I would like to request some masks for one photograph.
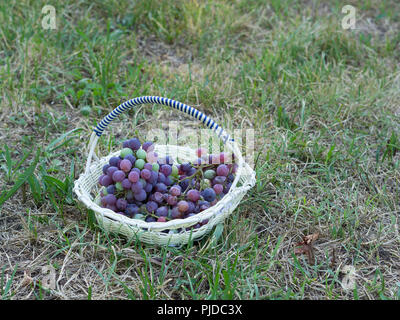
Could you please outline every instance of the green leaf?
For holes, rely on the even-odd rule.
[[[59,143],[67,137],[72,134],[76,132],[84,130],[81,128],[75,128],[65,133],[56,139],[49,143],[50,144],[46,147],[45,152],[51,153],[53,151],[59,148],[69,141],[70,140],[65,141],[65,142],[59,145],[56,145]]]
[[[18,189],[22,186],[33,173],[36,167],[39,160],[40,150],[39,148],[36,153],[35,158],[31,164],[23,173],[19,175],[15,184],[9,191],[5,192],[4,191],[0,197],[0,206],[2,206],[6,200],[7,200],[15,194]]]
[[[25,161],[30,154],[31,154],[34,148],[33,146],[29,151],[25,151],[25,152],[23,156],[19,162],[17,163],[13,169],[14,173],[15,175],[15,173]]]
[[[2,293],[2,298],[4,301],[7,297],[9,291],[11,287],[12,282],[14,278],[15,274],[17,270],[18,264],[15,265],[17,266],[15,266],[11,276],[9,280],[8,280],[3,292]],[[4,272],[3,273],[4,275]]]
[[[7,168],[8,172],[7,173],[8,177],[11,177],[12,163],[11,157],[9,149],[7,145],[3,146],[5,147],[5,155]]]
[[[54,186],[61,191],[65,191],[65,189],[64,182],[58,179],[48,175],[43,176],[43,178],[46,183],[51,186]]]
[[[32,195],[36,203],[40,203],[42,199],[42,188],[38,180],[34,174],[32,174],[27,180],[31,189]]]

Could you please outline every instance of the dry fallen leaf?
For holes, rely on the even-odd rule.
[[[313,242],[318,239],[319,233],[313,233],[315,234],[305,236],[303,237],[303,241],[296,244],[296,249],[295,247],[294,252],[296,255],[303,254],[307,254],[308,258],[310,264],[312,264],[314,260],[314,255],[312,245]]]
[[[319,233],[313,233],[315,234],[308,235],[304,237],[303,238],[304,243],[306,244],[310,244],[316,240],[318,239],[319,235]]]
[[[21,286],[29,286],[32,282],[33,284],[33,280],[31,276],[30,277],[30,272],[25,270],[24,272],[24,276],[21,282]]]

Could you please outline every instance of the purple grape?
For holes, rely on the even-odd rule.
[[[200,192],[198,190],[192,189],[193,190],[189,190],[186,195],[187,199],[191,201],[196,202],[200,199]]]
[[[107,189],[107,193],[110,194],[115,194],[116,188],[114,187],[116,186],[112,184],[108,186]]]
[[[223,191],[226,195],[229,191],[232,185],[232,183],[228,183],[224,186]]]
[[[125,172],[122,171],[122,170],[118,170],[113,173],[112,178],[114,182],[122,182],[125,178]]]
[[[138,193],[134,193],[134,198],[138,201],[143,201],[147,198],[147,194],[146,194],[145,190],[141,189]]]
[[[127,160],[129,160],[131,163],[133,167],[136,161],[136,157],[134,155],[130,154],[127,154],[129,155],[126,155],[124,159]]]
[[[111,194],[107,194],[109,195],[105,196],[105,201],[107,205],[114,205],[116,203],[117,199],[115,196],[116,195]]]
[[[181,193],[181,187],[179,185],[175,185],[171,187],[169,192],[170,192],[171,195],[175,196],[179,196]]]
[[[128,147],[135,151],[139,149],[141,145],[141,144],[138,138],[133,138],[128,141]]]
[[[184,172],[185,173],[189,171],[192,167],[190,163],[185,163],[180,165],[180,170]]]
[[[145,169],[150,170],[148,171],[152,171],[153,167],[152,164],[148,163],[145,163],[144,168]]]
[[[179,211],[178,207],[174,207],[171,211],[171,218],[174,219],[181,219],[183,215],[182,212]]]
[[[149,141],[145,142],[144,142],[142,146],[143,149],[147,152],[149,148],[150,147],[153,145],[153,142]],[[151,150],[152,148],[150,148]],[[149,152],[150,151],[151,151],[150,149]],[[154,146],[153,148],[154,149]]]
[[[152,170],[144,169],[141,172],[141,177],[146,180],[147,180],[152,176],[151,171]]]
[[[158,192],[156,192],[153,194],[154,198],[155,201],[160,204],[163,202],[164,198],[162,193],[157,191]]]
[[[235,177],[234,176],[231,172],[227,177],[228,182],[233,182]]]
[[[129,172],[130,171],[132,167],[132,163],[129,161],[131,160],[123,159],[120,164],[120,166],[121,170],[125,172]]]
[[[143,190],[143,186],[141,182],[140,181],[136,181],[138,182],[132,183],[131,189],[133,193],[138,193],[142,191]]]
[[[102,207],[106,207],[107,204],[105,196],[104,196],[102,197],[101,198],[101,205]]]
[[[218,184],[224,184],[225,180],[226,182],[226,177],[224,176],[217,176],[212,180],[212,183],[213,185]]]
[[[102,172],[103,170],[103,174],[107,174],[107,169],[111,166],[109,164],[105,164],[103,167]]]
[[[166,217],[168,214],[168,208],[165,206],[161,206],[163,207],[159,207],[156,211],[155,214],[159,217]]]
[[[113,174],[113,173],[119,169],[115,166],[110,166],[107,170],[107,174],[111,179]]]
[[[125,148],[129,147],[129,140],[124,140],[126,141],[123,141],[122,147]]]
[[[118,167],[120,162],[121,162],[121,159],[118,157],[111,157],[109,160],[109,162],[110,166],[114,167]]]
[[[158,208],[158,204],[154,201],[149,201],[148,203],[147,201],[146,207],[147,211],[151,213],[155,212]]]
[[[134,169],[133,167],[131,171],[137,172],[139,175],[140,177],[141,170],[138,168],[134,167]]]
[[[136,171],[132,170],[129,174],[128,177],[129,181],[132,181],[130,182],[135,183],[139,181],[140,177],[139,173],[135,170]]]
[[[140,178],[139,181],[142,185],[143,189],[145,187],[147,183],[144,179]]]
[[[202,191],[202,195],[205,201],[211,202],[215,200],[216,198],[216,194],[214,190],[215,189],[210,188],[206,188],[206,189]]]
[[[135,214],[139,212],[139,207],[135,204],[128,204],[125,211],[126,215],[132,218]]]
[[[158,175],[158,173],[154,171],[151,171],[151,176],[148,180],[148,182],[154,185],[157,183]]]
[[[152,191],[153,187],[153,185],[149,183],[147,183],[145,187],[144,188],[144,189],[146,193],[150,193]]]
[[[164,183],[166,178],[164,174],[160,172],[159,171],[158,176],[157,182],[162,183]]]
[[[184,192],[185,192],[189,185],[189,182],[186,178],[184,181],[183,179],[180,183],[179,181],[179,186],[181,187],[181,191]]]
[[[128,203],[127,202],[125,199],[120,198],[120,200],[119,198],[116,202],[116,205],[117,209],[122,210],[120,211],[124,211],[126,208]]]
[[[168,204],[173,206],[177,204],[178,200],[177,202],[177,198],[176,196],[168,195],[167,200],[167,202]]]
[[[125,178],[121,183],[123,188],[129,190],[131,188],[132,184],[132,183],[129,179]]]
[[[168,177],[172,172],[172,167],[170,165],[166,164],[165,164],[161,166],[160,171],[165,175],[163,176]]]
[[[163,183],[157,183],[155,186],[155,191],[157,191],[163,193],[167,192],[167,186]]]
[[[188,209],[187,209],[186,213],[193,213],[195,209],[195,204],[191,201],[187,201],[188,205]]]
[[[183,213],[187,211],[189,207],[189,205],[187,201],[182,200],[178,202],[177,206],[180,212],[184,212]]]
[[[105,175],[101,175],[98,180],[98,182],[101,186],[102,184],[102,180],[104,176],[107,176]]]
[[[222,193],[224,189],[223,185],[219,184],[215,184],[213,187],[214,190],[217,195],[218,195]]]
[[[191,168],[187,171],[187,176],[191,176],[195,174],[197,172],[196,168],[193,167]]]
[[[107,175],[104,175],[101,180],[101,183],[99,183],[103,186],[107,187],[113,183],[111,182],[113,182],[111,177]]]
[[[229,172],[229,170],[227,166],[228,165],[222,164],[221,164],[217,167],[216,172],[218,176],[224,176],[226,176],[224,177],[228,176]]]
[[[164,184],[167,186],[171,186],[173,183],[173,182],[170,177],[166,177]]]

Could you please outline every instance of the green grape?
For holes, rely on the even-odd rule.
[[[174,164],[172,167],[172,171],[171,175],[175,177],[178,177],[178,169]]]
[[[123,159],[124,158],[128,155],[131,154],[129,155],[133,155],[133,153],[132,149],[128,148],[123,148],[120,153],[120,155]]]
[[[210,180],[214,178],[216,174],[216,172],[214,170],[210,169],[208,171],[207,169],[204,173],[204,177],[207,179],[211,179]]]
[[[152,170],[156,172],[160,171],[159,170],[159,166],[160,167],[158,163],[153,163],[152,166]]]
[[[202,190],[203,190],[212,186],[211,183],[212,182],[208,179],[204,179],[200,182],[200,186]]]
[[[121,182],[117,182],[116,181],[115,186],[118,191],[123,191],[124,189]]]
[[[146,158],[147,153],[143,149],[139,149],[139,151],[138,149],[136,153],[137,157],[137,158],[145,160]]]
[[[144,168],[145,162],[143,159],[137,159],[135,163],[135,167],[141,170],[142,169]]]
[[[144,220],[142,221],[144,221],[146,216],[144,214],[138,213],[136,215],[135,213],[134,219]]]

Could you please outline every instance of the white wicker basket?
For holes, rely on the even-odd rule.
[[[255,172],[244,160],[236,143],[224,130],[208,117],[194,108],[173,100],[161,97],[146,96],[129,100],[117,107],[104,118],[97,126],[91,136],[88,147],[89,151],[85,172],[74,182],[74,191],[79,199],[90,209],[94,211],[97,221],[106,231],[118,233],[142,242],[159,245],[182,245],[188,243],[190,239],[197,240],[211,231],[214,226],[223,222],[226,217],[232,213],[248,190],[255,185]],[[129,108],[144,103],[160,104],[168,106],[189,114],[205,124],[209,128],[225,143],[227,151],[234,154],[238,169],[229,192],[213,206],[193,216],[183,219],[177,219],[164,222],[146,222],[141,220],[129,218],[99,205],[99,191],[98,180],[102,172],[103,167],[111,157],[119,155],[119,151],[99,159],[94,152],[97,142],[107,125],[121,113]],[[168,151],[177,147],[175,154],[179,154],[179,161],[195,161],[195,150],[186,147],[166,145],[156,145],[155,150],[161,157],[168,155],[173,157],[174,163],[178,160]],[[198,229],[191,227],[205,220],[209,221]]]

